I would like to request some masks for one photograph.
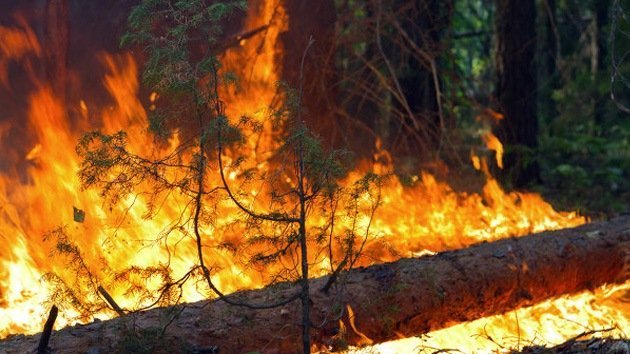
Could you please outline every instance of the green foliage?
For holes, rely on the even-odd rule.
[[[349,153],[326,148],[304,123],[301,92],[280,83],[278,88],[281,104],[270,108],[268,117],[261,118],[242,117],[237,121],[225,115],[225,104],[219,95],[221,86],[236,83],[235,74],[221,72],[221,66],[214,52],[221,32],[221,23],[230,14],[244,8],[245,1],[210,2],[198,0],[188,1],[144,0],[134,8],[129,18],[129,31],[122,40],[123,44],[143,47],[147,55],[143,77],[144,83],[158,96],[149,118],[149,126],[157,145],[153,155],[145,156],[134,151],[124,131],[107,134],[98,131],[85,134],[75,149],[82,159],[79,174],[84,188],[98,188],[110,207],[140,198],[147,203],[146,218],[153,218],[166,201],[175,199],[181,206],[180,214],[153,238],[146,236],[150,247],[163,247],[168,258],[144,267],[132,265],[114,271],[109,269],[96,275],[81,255],[79,246],[73,244],[64,232],[57,235],[60,250],[70,258],[70,265],[79,269],[78,280],[92,285],[82,288],[93,294],[72,294],[72,284],[62,284],[79,307],[84,302],[104,309],[104,301],[95,295],[100,284],[115,285],[140,303],[134,310],[179,303],[185,282],[191,282],[205,293],[217,295],[230,304],[259,308],[275,307],[300,298],[304,309],[309,309],[309,270],[325,257],[327,270],[336,274],[354,267],[371,233],[371,221],[380,202],[381,177],[369,174],[348,187],[339,182],[351,165]],[[225,296],[213,282],[214,274],[225,251],[232,252],[238,265],[265,271],[265,279],[271,283],[290,281],[299,283],[301,290],[288,300],[283,299],[276,303],[244,304],[236,297]],[[176,258],[177,244],[191,241],[197,251],[195,262],[184,275],[172,275],[170,266],[171,258]],[[132,332],[124,340],[122,352],[151,352],[157,331]],[[261,139],[262,134],[270,134],[279,145],[261,154],[248,143]],[[181,139],[178,146],[162,149],[164,140],[176,132]],[[307,342],[311,316],[305,311],[303,321]],[[231,221],[217,221],[222,213],[233,213]],[[247,157],[254,150],[256,158]],[[239,236],[222,238],[224,234]],[[177,240],[169,243],[175,233]]]
[[[628,200],[630,200],[630,124],[622,122],[613,125],[600,132],[596,133],[601,126],[590,124],[572,124],[566,125],[564,130],[541,140],[541,161],[543,165],[544,191],[559,203],[561,207],[569,209],[579,209],[588,214],[596,214],[601,213],[614,214],[622,212],[628,212]]]
[[[613,214],[629,211],[630,190],[630,120],[611,99],[611,55],[617,50],[617,57],[624,54],[629,42],[623,32],[619,33],[621,40],[614,43],[604,41],[601,48],[587,47],[585,41],[598,35],[595,29],[600,28],[607,37],[610,31],[624,31],[607,24],[583,28],[582,38],[575,42],[567,42],[573,46],[566,50],[559,66],[560,83],[551,96],[558,113],[550,117],[543,117],[543,130],[540,136],[540,160],[544,185],[540,188],[555,200],[561,208],[579,209],[588,214]],[[622,61],[618,65],[619,75],[630,74],[630,66]],[[574,34],[560,31],[560,36],[571,38]],[[619,91],[617,99],[624,100],[627,95]],[[598,66],[594,66],[594,55],[598,55]],[[563,30],[575,32],[576,28],[559,28]],[[591,9],[587,9],[591,16],[595,16]],[[610,16],[616,12],[608,9]],[[593,8],[599,5],[594,1]],[[610,21],[623,21],[619,18]]]
[[[77,154],[83,158],[79,175],[83,186],[87,188],[99,185],[104,185],[101,194],[105,197],[111,199],[113,204],[133,191],[133,185],[137,183],[133,177],[135,174],[129,174],[132,170],[127,162],[130,156],[126,149],[127,141],[126,133],[121,132],[111,135],[105,135],[96,131],[84,135],[80,140],[76,148]],[[113,180],[102,180],[107,176],[116,175]]]
[[[539,71],[538,90],[539,97],[538,108],[540,126],[538,150],[523,150],[525,163],[537,162],[541,169],[542,184],[536,187],[547,195],[561,209],[579,209],[588,214],[627,212],[630,201],[628,138],[630,131],[627,115],[610,99],[610,91],[614,91],[618,101],[623,104],[628,103],[627,77],[630,72],[630,64],[625,60],[630,43],[628,33],[627,9],[630,4],[627,0],[588,2],[586,6],[579,6],[574,2],[554,2],[554,9],[546,2],[539,3],[537,24],[538,40],[537,66]],[[464,151],[468,151],[467,145],[479,145],[479,131],[487,129],[492,120],[484,114],[484,107],[493,107],[494,76],[492,43],[494,2],[461,0],[455,3],[451,26],[453,35],[447,64],[452,76],[443,75],[445,91],[453,96],[455,104],[452,111],[457,120],[457,127],[452,134],[459,137]],[[617,82],[611,87],[611,63],[617,63]],[[598,23],[598,11],[608,15],[604,23]],[[524,147],[506,146],[506,153]],[[609,42],[614,29],[616,35],[614,43]],[[555,17],[550,21],[551,11],[555,11]]]
[[[451,68],[456,76],[452,77],[457,81],[447,80],[447,84],[454,84],[452,88],[459,99],[457,103],[458,109],[465,107],[472,108],[471,103],[484,103],[492,93],[493,87],[494,62],[491,55],[492,39],[494,8],[492,1],[484,0],[479,1],[457,0],[454,5],[454,11],[451,26],[453,32],[451,45],[452,49],[448,58]],[[468,120],[472,115],[468,110],[468,114],[460,113],[457,118]]]
[[[150,112],[150,129],[160,137],[168,137],[169,130],[198,121],[204,110],[217,101],[216,88],[222,78],[215,75],[220,67],[215,50],[222,31],[222,23],[236,12],[246,9],[248,2],[240,0],[232,0],[217,2],[210,2],[202,0],[179,1],[159,0],[144,0],[133,9],[129,17],[129,31],[121,38],[121,45],[126,46],[132,45],[142,47],[148,56],[144,66],[143,81],[152,90],[168,101],[163,104],[158,104],[156,109]]]
[[[70,276],[67,274],[58,274],[51,272],[44,274],[42,280],[48,285],[55,289],[47,301],[62,308],[66,307],[71,310],[76,311],[75,319],[85,321],[92,320],[95,314],[105,312],[107,307],[97,296],[98,280],[91,270],[89,265],[84,258],[78,245],[72,241],[66,229],[61,227],[47,233],[44,237],[44,241],[55,241],[55,246],[51,252],[51,257],[60,257],[65,258],[70,270]],[[105,272],[109,271],[105,265]]]

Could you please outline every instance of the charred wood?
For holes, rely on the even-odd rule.
[[[57,306],[53,305],[50,311],[42,333],[40,339],[39,344],[37,350],[37,354],[48,354],[50,351],[48,345],[54,324],[56,320],[58,314],[58,310]]]
[[[102,295],[110,306],[117,312],[119,316],[123,316],[126,314],[125,313],[115,301],[111,295],[101,286],[98,287],[98,292]]]

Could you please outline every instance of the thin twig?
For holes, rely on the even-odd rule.
[[[201,196],[203,193],[203,177],[204,169],[200,165],[199,170],[200,175],[198,181],[198,193],[196,197],[196,207],[193,225],[197,247],[197,255],[203,275],[210,289],[222,300],[229,304],[243,307],[251,309],[266,309],[279,307],[294,301],[300,297],[301,293],[297,292],[288,298],[271,304],[253,304],[234,300],[219,290],[213,282],[208,268],[205,264],[202,248],[201,234],[199,230],[199,220],[202,204]],[[252,217],[264,220],[290,223],[297,221],[287,217],[277,217],[273,215],[258,214],[244,207],[234,196],[229,188],[223,171],[221,133],[222,127],[220,122],[217,131],[218,158],[220,175],[225,189],[232,201],[242,210]],[[217,69],[215,66],[212,71],[213,77],[214,98],[216,119],[223,117],[223,103],[220,101],[218,91],[218,80]],[[201,112],[198,112],[200,124],[200,135],[204,135]],[[202,155],[204,150],[203,139],[200,139],[200,148]],[[203,164],[203,158],[201,158],[200,164]]]
[[[432,77],[435,93],[439,119],[440,123],[440,130],[441,136],[439,140],[438,153],[441,149],[442,143],[442,139],[446,134],[446,130],[444,117],[441,98],[442,94],[441,92],[439,79],[435,59],[425,51],[420,48],[410,37],[397,20],[393,20],[394,25],[409,44],[411,48],[427,62],[431,69]]]
[[[305,187],[306,171],[303,142],[305,141],[301,135],[298,140],[296,165],[297,171],[299,204],[300,210],[299,223],[299,227],[301,258],[301,285],[302,289],[301,293],[302,315],[302,337],[303,347],[302,349],[305,354],[310,354],[310,312],[309,275],[308,250],[306,224],[307,212],[307,200]],[[303,82],[304,66],[307,54],[314,42],[313,38],[309,37],[308,43],[303,53],[300,69],[298,98],[296,118],[300,134],[304,134],[305,124],[302,118],[302,111],[301,107],[303,94]]]
[[[117,312],[119,316],[123,316],[126,314],[125,313],[106,290],[101,286],[98,286],[98,292],[104,297],[107,302],[111,307],[113,309]]]
[[[413,123],[416,129],[420,129],[417,121],[405,97],[404,92],[401,87],[399,82],[398,82],[396,73],[388,59],[383,49],[381,40],[380,27],[380,22],[382,14],[381,2],[379,0],[378,12],[376,20],[376,34],[375,32],[377,46],[382,57],[391,76],[391,78],[394,83],[399,94],[399,103],[403,106]]]

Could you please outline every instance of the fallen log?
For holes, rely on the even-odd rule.
[[[343,292],[335,291],[334,285],[328,293],[319,290],[327,283],[328,276],[312,280],[312,323],[323,325],[311,331],[314,344],[321,346],[333,345],[345,331],[344,342],[348,344],[378,343],[402,337],[417,335],[458,323],[496,314],[536,303],[557,296],[595,288],[607,283],[620,283],[630,279],[630,216],[579,227],[480,244],[469,248],[441,253],[434,256],[409,259],[357,269],[338,275],[337,284],[343,284]],[[51,347],[55,353],[83,352],[96,345],[101,352],[124,351],[130,321],[138,328],[159,328],[164,323],[170,323],[163,337],[148,341],[152,352],[173,352],[188,350],[208,352],[218,349],[220,353],[242,353],[253,351],[264,353],[300,353],[301,312],[299,302],[294,302],[277,309],[255,310],[229,305],[223,301],[215,300],[180,306],[176,312],[171,309],[157,309],[108,321],[65,329],[57,333]],[[232,295],[235,299],[258,303],[286,298],[295,293],[295,286],[287,283],[264,289],[240,292]],[[21,338],[21,344],[12,339],[0,344],[0,352],[20,353],[32,350],[28,345],[37,341],[37,336]],[[169,312],[180,314],[175,320],[164,320]],[[336,319],[340,309],[345,309],[340,321]]]

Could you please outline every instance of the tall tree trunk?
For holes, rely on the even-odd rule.
[[[600,75],[604,75],[608,70],[608,62],[607,58],[608,50],[608,40],[609,32],[605,30],[605,26],[609,24],[609,13],[611,4],[611,0],[594,0],[593,2],[596,24],[595,28],[596,42],[596,46],[594,55],[596,59],[596,79],[599,80]],[[607,92],[601,94],[597,91],[595,99],[594,116],[596,124],[603,124],[605,120],[605,106],[609,96]]]
[[[443,50],[443,43],[444,35],[450,24],[453,5],[451,0],[423,0],[415,1],[416,5],[408,18],[400,19],[402,28],[411,38],[417,47],[426,52],[434,61],[435,67],[431,68],[426,60],[412,50],[411,55],[401,61],[402,70],[398,74],[397,78],[400,83],[406,102],[414,115],[408,118],[416,121],[408,124],[427,131],[428,141],[422,141],[416,146],[412,146],[412,153],[416,156],[436,152],[440,147],[445,126],[438,102],[438,89],[441,84],[441,80],[435,81],[433,70],[438,70],[438,63]],[[394,46],[393,51],[398,50]]]
[[[560,84],[558,68],[558,62],[561,58],[557,12],[557,0],[543,0],[540,7],[541,27],[542,31],[541,36],[542,42],[540,45],[538,76],[539,80],[538,97],[539,111],[541,122],[548,122],[559,114],[555,102],[552,98],[553,91],[559,88]]]
[[[340,129],[334,116],[335,99],[336,95],[334,85],[336,81],[336,76],[334,59],[335,53],[335,31],[336,13],[334,1],[330,0],[311,1],[305,0],[293,0],[284,2],[289,20],[288,29],[282,36],[282,43],[285,49],[283,59],[283,78],[291,87],[296,89],[302,84],[303,103],[305,110],[305,118],[308,128],[316,132],[330,145],[339,146],[344,132]],[[302,80],[300,79],[302,56],[311,36],[314,41],[312,48],[310,48],[304,64]]]
[[[68,0],[48,0],[46,4],[45,30],[46,64],[46,76],[57,96],[65,105],[66,98],[69,40],[69,28],[70,16]]]
[[[535,27],[536,9],[534,0],[496,0],[497,49],[496,54],[497,82],[496,93],[500,112],[504,115],[504,119],[499,122],[495,128],[495,133],[505,146],[506,150],[504,161],[505,170],[501,174],[505,182],[510,182],[513,187],[522,187],[539,180],[539,168],[534,156],[538,145],[537,139],[538,127],[536,97],[537,87],[535,57],[536,47],[536,32]]]

